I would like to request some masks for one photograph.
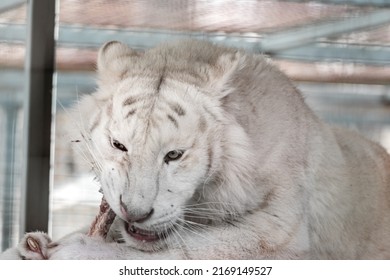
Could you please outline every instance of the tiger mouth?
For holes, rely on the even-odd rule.
[[[152,231],[139,228],[133,225],[134,224],[125,223],[126,231],[130,236],[139,241],[146,242],[154,242],[167,238],[170,233],[173,232],[171,228],[164,231]]]

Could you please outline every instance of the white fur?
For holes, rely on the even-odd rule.
[[[354,133],[329,126],[320,121],[306,105],[302,97],[289,80],[264,57],[196,41],[186,41],[176,44],[165,44],[144,53],[138,53],[117,42],[111,42],[102,47],[98,57],[99,90],[81,101],[75,113],[75,139],[80,140],[83,153],[91,162],[100,180],[105,197],[117,216],[107,241],[78,233],[57,242],[57,246],[47,249],[50,259],[187,259],[345,259],[390,258],[390,176],[390,160],[384,149]],[[126,232],[123,220],[134,219],[132,224],[143,230],[157,232],[172,231],[167,237],[151,242],[138,241]],[[181,159],[167,163],[163,159],[172,149],[185,151]],[[113,147],[112,140],[117,140],[127,148],[126,152]],[[153,214],[140,221],[152,208]]]

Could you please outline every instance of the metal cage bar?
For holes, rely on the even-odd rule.
[[[54,57],[55,41],[54,37],[55,23],[55,9],[56,1],[50,0],[30,0],[29,4],[26,65],[26,85],[24,131],[25,148],[23,157],[24,165],[23,187],[25,203],[21,203],[24,207],[22,214],[21,232],[40,230],[43,231],[48,231],[49,201],[50,163],[52,112],[52,98],[54,63]]]

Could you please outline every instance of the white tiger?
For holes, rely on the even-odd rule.
[[[77,139],[91,157],[105,197],[117,216],[111,230],[110,241],[77,233],[54,243],[44,233],[28,233],[17,247],[4,252],[1,258],[48,259],[322,259],[390,259],[390,159],[384,149],[352,132],[330,127],[314,115],[292,83],[263,56],[214,45],[206,42],[190,40],[178,43],[168,43],[142,53],[131,49],[119,42],[110,42],[101,47],[98,58],[99,90],[83,99],[77,108],[83,122]],[[31,252],[26,245],[30,235],[40,242],[41,252]]]

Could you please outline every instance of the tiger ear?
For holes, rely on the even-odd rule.
[[[123,78],[123,77],[131,66],[132,62],[132,57],[140,55],[138,52],[130,48],[126,45],[120,42],[116,41],[111,41],[104,44],[100,49],[98,53],[97,64],[97,68],[100,81],[105,82],[114,82],[119,80]]]
[[[234,78],[235,78],[240,70],[244,68],[245,64],[245,57],[242,53],[238,52],[231,52],[220,55],[215,64],[211,72],[211,74],[209,86],[215,94],[218,99],[222,99],[228,95],[235,90],[233,83]]]

